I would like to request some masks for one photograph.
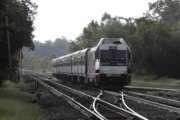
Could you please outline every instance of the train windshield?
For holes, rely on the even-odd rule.
[[[100,53],[100,58],[101,66],[126,66],[127,60],[127,53],[126,55],[127,51],[125,50],[120,50],[114,49],[116,50],[111,49],[113,50],[101,50]]]

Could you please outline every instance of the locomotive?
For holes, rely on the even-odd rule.
[[[97,45],[95,47],[83,49],[70,54],[65,55],[54,59],[52,60],[53,74],[56,78],[60,79],[63,81],[69,81],[75,83],[77,83],[83,85],[90,85],[98,87],[107,88],[121,88],[124,86],[129,84],[131,80],[131,51],[128,45],[123,38],[101,38]]]

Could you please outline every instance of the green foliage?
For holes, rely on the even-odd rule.
[[[164,88],[168,89],[166,88],[173,89],[180,89],[180,81],[179,79],[169,78],[166,76],[162,77],[158,78],[160,77],[157,78],[157,76],[148,75],[145,75],[141,76],[133,76],[131,85],[133,86],[142,87],[149,87],[160,88]]]
[[[73,51],[89,47],[91,47],[97,44],[98,40],[103,37],[120,37],[127,38],[128,36],[129,29],[132,29],[132,27],[129,19],[120,17],[111,17],[109,14],[105,13],[102,18],[101,24],[96,21],[92,20],[88,25],[88,26],[83,29],[83,33],[78,37],[76,42],[71,42],[70,48],[72,52]],[[120,20],[123,20],[127,23],[124,23]]]
[[[68,46],[69,48],[67,40],[65,37],[61,37],[63,38],[58,38],[54,41],[53,46],[57,48],[60,48],[67,51],[65,52],[68,52]]]
[[[69,47],[70,51],[73,52],[81,49],[81,48],[77,41],[71,41]]]
[[[15,84],[11,82],[7,81],[4,85],[3,88],[0,88],[1,93],[0,96],[0,120],[46,120],[44,112],[36,103],[31,103],[31,101],[35,99],[33,95],[28,93],[28,92],[22,90],[22,88],[26,87],[27,90],[27,87],[30,87],[28,82],[28,85],[24,83],[25,84]]]
[[[100,26],[97,22],[98,21],[91,21],[87,27],[83,29],[83,34],[77,38],[79,46],[82,48],[85,48],[93,46],[97,43],[97,39],[99,39],[102,35],[101,29],[102,30]]]
[[[4,42],[2,43],[7,44],[7,39],[5,34],[3,34],[6,29],[8,29],[10,33],[10,38],[12,46],[12,53],[14,53],[18,50],[24,46],[32,48],[34,47],[33,44],[32,39],[33,37],[32,32],[34,28],[33,27],[33,23],[35,12],[36,6],[35,4],[30,2],[30,0],[24,0],[20,1],[14,0],[6,0],[6,7],[0,12],[4,13],[0,15],[1,20],[1,27],[2,25],[3,29],[1,29],[1,42]],[[5,24],[5,20],[4,20],[7,15],[8,19],[8,23],[9,25],[8,28]]]
[[[180,46],[180,41],[177,39],[173,37],[175,37],[171,32],[166,25],[159,22],[145,19],[138,20],[140,21],[137,21],[137,27],[136,32],[132,35],[134,35],[132,48],[135,55],[134,56],[136,67],[140,68],[141,69],[146,68],[147,72],[149,72],[157,74],[162,76],[163,75],[167,75],[171,76],[176,77],[178,76],[178,72],[179,66],[177,65],[179,60],[180,60],[180,55],[178,50],[178,46]]]
[[[0,74],[0,79],[5,79],[8,75],[8,73],[16,73],[19,61],[20,50],[24,47],[28,47],[32,49],[34,48],[34,45],[32,40],[33,36],[32,34],[34,27],[33,29],[33,24],[34,16],[36,12],[35,11],[37,7],[36,5],[29,0],[1,0],[0,3],[0,50],[1,57],[0,58],[0,73],[4,72],[7,74]],[[8,40],[7,36],[9,36],[10,43],[11,47],[10,49],[11,53],[12,65],[12,70],[8,69],[9,60],[8,51]]]
[[[180,29],[176,27],[179,26],[180,19],[178,18],[180,9],[180,2],[176,0],[158,0],[157,2],[150,4],[150,9],[149,14],[152,13],[150,16],[143,17],[136,20],[136,30],[133,35],[134,39],[130,41],[133,43],[132,48],[133,46],[136,67],[137,67],[144,70],[145,68],[146,72],[149,72],[154,73],[158,75],[163,76],[165,75],[171,77],[180,77],[179,73],[178,72],[180,68],[179,62],[180,58],[180,54],[179,50],[180,44],[180,39],[179,34],[178,36]]]
[[[153,17],[155,17],[161,20],[161,22],[163,22],[169,25],[175,24],[180,21],[180,1],[178,0],[157,0],[157,1],[151,4],[150,5],[150,11],[152,11],[153,15]]]

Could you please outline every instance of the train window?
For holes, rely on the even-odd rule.
[[[126,60],[127,62],[126,57],[126,50],[101,50],[100,52],[101,58],[100,56],[101,64],[101,65],[116,66],[122,66],[126,65]]]
[[[80,65],[83,65],[83,60],[84,62],[83,57],[83,56],[81,56]]]
[[[72,56],[71,58],[71,64],[73,65],[74,64],[74,60]]]
[[[97,48],[97,50],[95,52],[95,58],[98,59],[99,59],[99,55],[100,57],[99,52],[99,48]]]
[[[74,65],[76,65],[76,58],[74,56]]]
[[[69,60],[67,59],[65,60],[66,64],[64,65],[68,66],[69,64]]]
[[[85,60],[83,55],[82,58],[82,65],[85,64]]]
[[[75,65],[75,62],[73,58],[72,61],[72,65]]]
[[[113,44],[121,44],[121,41],[119,40],[117,41],[113,41]]]
[[[75,64],[79,65],[81,60],[81,57],[79,56],[78,55],[77,60],[76,62],[78,62]]]
[[[122,43],[120,39],[113,38],[115,39],[111,38],[113,39],[103,39],[105,40],[101,43],[104,44],[121,44]]]
[[[79,55],[76,59],[76,65],[79,65]]]
[[[80,63],[80,57],[78,55],[77,60],[77,65],[81,64]]]
[[[77,60],[74,56],[74,65],[78,64],[77,63]]]

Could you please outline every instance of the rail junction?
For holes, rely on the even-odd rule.
[[[128,105],[129,105],[127,101],[134,101],[134,105],[136,103],[152,106],[161,110],[164,110],[169,112],[170,113],[177,114],[177,119],[174,120],[179,120],[180,110],[180,101],[178,100],[171,99],[151,94],[148,94],[147,90],[143,88],[143,90],[139,90],[142,88],[137,88],[138,90],[135,90],[135,88],[126,88],[122,91],[114,92],[116,91],[100,90],[85,90],[83,89],[70,86],[63,83],[49,75],[42,74],[40,73],[28,72],[27,75],[32,78],[36,82],[36,86],[42,87],[46,89],[56,96],[58,97],[62,97],[74,108],[79,111],[90,120],[123,120],[148,120],[147,116],[145,115],[146,117],[140,112],[137,113],[137,109],[134,109],[131,105],[131,109]],[[151,93],[153,91],[159,91],[167,93],[167,91],[170,92],[174,92],[174,89],[169,91],[165,89],[160,90],[154,89],[150,89]],[[178,95],[178,90],[175,90],[177,93]]]
[[[119,95],[121,95],[120,100],[121,98],[121,105],[112,104],[114,103],[112,101],[110,102],[104,98],[108,98],[110,96],[105,92],[107,91],[99,90],[97,93],[97,95],[88,94],[88,93],[72,88],[57,82],[55,79],[45,76],[41,74],[36,73],[32,73],[27,75],[36,81],[38,85],[45,88],[58,97],[62,97],[72,106],[79,111],[89,119],[96,120],[148,120],[148,119],[134,111],[129,107],[127,105],[125,102],[124,98],[124,94],[123,92]]]

